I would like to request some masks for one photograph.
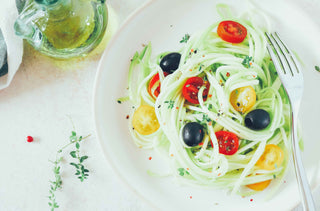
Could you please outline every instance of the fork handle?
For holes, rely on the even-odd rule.
[[[293,144],[293,151],[292,149],[295,172],[302,200],[302,204],[304,208],[304,210],[309,211],[315,211],[315,205],[313,199],[311,190],[309,186],[308,181],[302,161],[299,146],[299,142],[297,134],[297,112],[293,112],[292,114],[292,118]]]

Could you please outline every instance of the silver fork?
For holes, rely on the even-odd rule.
[[[299,148],[297,133],[297,123],[298,113],[303,92],[303,75],[298,61],[290,50],[280,38],[276,32],[271,34],[265,33],[269,41],[267,45],[267,49],[269,53],[274,64],[281,81],[286,91],[289,98],[292,110],[291,116],[292,124],[291,128],[292,134],[292,150],[296,176],[304,209],[310,211],[314,211],[315,207],[313,199],[311,190],[309,186],[305,171],[303,165]]]

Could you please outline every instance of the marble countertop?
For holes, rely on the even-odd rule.
[[[77,133],[84,136],[91,134],[89,138],[81,144],[81,153],[89,156],[85,163],[90,172],[88,179],[81,183],[74,175],[74,168],[68,164],[70,156],[67,149],[62,155],[67,159],[63,159],[61,173],[63,180],[63,188],[56,193],[56,198],[61,210],[152,210],[152,208],[121,182],[106,161],[95,134],[92,105],[94,79],[101,54],[92,55],[85,59],[68,61],[59,61],[43,56],[25,44],[23,61],[10,86],[0,92],[0,164],[1,168],[0,179],[0,210],[12,211],[21,210],[28,211],[49,210],[48,203],[50,185],[49,180],[54,180],[52,171],[53,165],[49,160],[54,160],[58,150],[69,142],[69,137],[74,126]],[[115,12],[112,18],[115,24],[121,25],[130,14],[149,0],[108,0],[109,7]],[[30,144],[26,140],[26,136],[34,136],[34,141]]]

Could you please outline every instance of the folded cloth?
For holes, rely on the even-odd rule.
[[[2,37],[0,34],[0,90],[9,86],[20,65],[22,61],[23,49],[23,40],[15,35],[14,28],[14,23],[18,16],[18,12],[15,1],[9,0],[11,1],[2,1],[0,9],[0,28],[2,33]]]
[[[0,30],[0,77],[7,74],[8,73],[7,56],[7,49],[6,45],[1,29]]]

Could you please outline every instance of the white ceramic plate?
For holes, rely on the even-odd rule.
[[[263,194],[245,198],[227,195],[224,191],[190,187],[177,185],[172,177],[161,178],[149,176],[147,170],[166,174],[167,168],[163,159],[151,150],[143,150],[136,147],[130,137],[128,130],[128,121],[126,117],[129,113],[130,107],[129,103],[118,104],[117,99],[126,95],[127,77],[130,60],[135,52],[142,50],[142,45],[151,41],[154,55],[164,51],[173,51],[181,46],[179,42],[185,33],[192,33],[197,30],[204,29],[214,22],[220,20],[214,6],[222,1],[215,0],[154,0],[149,2],[129,18],[111,41],[101,60],[95,84],[94,105],[94,111],[97,134],[106,157],[115,170],[128,185],[137,193],[157,208],[165,210],[193,210],[197,209],[206,210],[264,210],[272,208],[274,210],[289,210],[295,207],[299,201],[299,195],[293,171],[290,171],[280,191],[272,198],[266,201]],[[320,101],[318,97],[320,74],[314,70],[314,65],[319,65],[320,52],[318,48],[320,44],[320,34],[319,30],[312,21],[308,14],[304,13],[298,6],[289,3],[289,1],[271,0],[267,1],[256,1],[257,7],[263,10],[268,15],[273,28],[277,30],[290,47],[298,53],[304,64],[305,84],[305,93],[301,113],[301,119],[304,133],[305,147],[303,158],[313,189],[320,181],[318,165],[320,158],[320,141],[318,137],[318,119],[320,115]],[[245,1],[233,0],[224,0],[223,3],[229,4],[239,14],[249,9],[248,5]]]

